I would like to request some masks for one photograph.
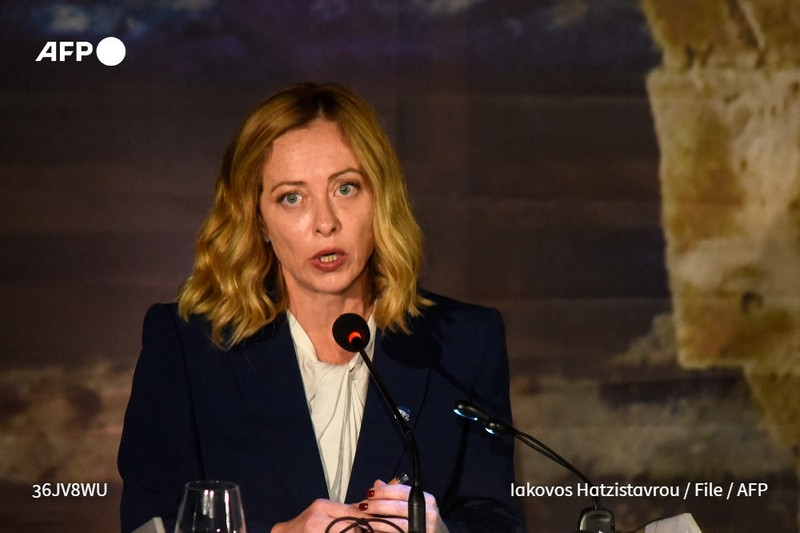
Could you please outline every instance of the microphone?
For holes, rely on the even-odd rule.
[[[425,502],[420,469],[419,452],[412,430],[401,415],[397,405],[372,362],[364,351],[370,339],[370,332],[366,321],[359,315],[352,313],[346,313],[337,318],[333,325],[333,336],[338,345],[346,351],[359,353],[384,400],[403,433],[411,451],[414,477],[412,486],[409,494],[408,509],[408,520],[409,526],[408,533],[425,533]]]
[[[590,486],[595,486],[594,483],[569,462],[539,440],[530,435],[520,431],[511,425],[491,417],[484,411],[465,401],[459,399],[454,406],[454,411],[457,415],[482,424],[487,432],[493,435],[511,435],[533,449],[574,473]],[[601,506],[599,496],[592,495],[593,507],[585,509],[581,512],[578,523],[578,532],[605,533],[615,533],[615,523],[612,513]]]

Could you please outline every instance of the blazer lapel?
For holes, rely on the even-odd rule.
[[[383,399],[374,381],[370,378],[364,413],[353,467],[346,502],[360,501],[376,479],[387,481],[403,472],[411,476],[413,469],[406,439]],[[409,364],[403,355],[412,351],[419,354],[420,346],[408,336],[388,332],[384,336],[379,330],[376,340],[373,361],[394,400],[402,410],[406,410],[409,416],[408,422],[413,430],[422,411],[430,373],[430,365]]]
[[[244,396],[265,450],[278,472],[279,481],[296,501],[311,501],[328,496],[326,483],[295,352],[287,322],[279,319],[230,355]]]

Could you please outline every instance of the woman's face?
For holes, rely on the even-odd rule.
[[[373,193],[357,159],[336,123],[318,119],[306,127],[287,132],[273,142],[271,154],[263,168],[263,190],[259,202],[264,234],[268,236],[281,268],[291,300],[301,297],[332,295],[363,298],[368,295],[369,285],[367,264],[374,248],[373,219]]]

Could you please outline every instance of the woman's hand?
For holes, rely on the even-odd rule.
[[[385,519],[397,525],[405,532],[408,528],[408,502],[410,486],[401,484],[390,484],[377,480],[371,489],[367,491],[367,499],[358,504],[358,509],[376,517]],[[441,518],[435,496],[424,492],[426,514],[425,519],[426,533],[448,533],[448,529]],[[384,524],[376,523],[370,523],[376,532],[394,533],[396,530]]]
[[[368,514],[359,511],[358,505],[344,504],[325,499],[317,499],[299,515],[290,521],[276,524],[272,529],[270,533],[323,533],[333,521],[342,517],[371,518]],[[340,533],[353,523],[345,520],[333,526],[330,531],[334,533]]]

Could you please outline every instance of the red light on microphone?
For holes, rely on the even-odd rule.
[[[365,320],[359,315],[352,313],[346,313],[337,318],[333,325],[332,332],[337,344],[345,350],[351,352],[355,353],[365,348],[370,339],[370,330]]]

